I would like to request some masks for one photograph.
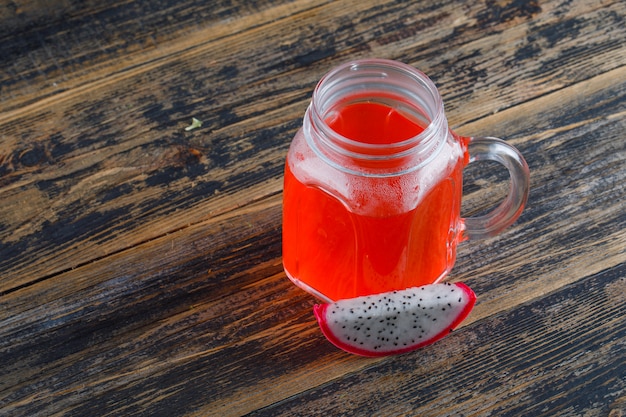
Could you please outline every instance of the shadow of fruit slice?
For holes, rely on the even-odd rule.
[[[432,343],[442,338],[462,322],[473,308],[476,298],[474,292],[464,283],[440,283],[342,300],[328,304],[319,304],[314,306],[314,312],[323,333],[330,342],[347,352],[364,356],[385,356],[409,352]]]

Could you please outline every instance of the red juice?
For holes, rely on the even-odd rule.
[[[461,224],[458,213],[461,198],[463,155],[442,159],[438,169],[425,175],[416,171],[408,182],[406,176],[391,176],[383,178],[360,177],[358,186],[346,186],[349,191],[358,188],[378,191],[355,193],[346,196],[302,179],[290,160],[291,152],[285,167],[284,194],[284,206],[291,209],[284,210],[283,229],[283,263],[290,278],[297,284],[324,299],[336,300],[432,283],[441,279],[452,267]],[[423,129],[418,122],[383,104],[364,102],[348,105],[335,111],[325,122],[340,135],[362,143],[387,144],[402,142],[419,134]],[[338,183],[353,184],[355,177],[337,178]],[[386,197],[373,202],[382,192]],[[316,173],[324,169],[324,165],[318,165]]]

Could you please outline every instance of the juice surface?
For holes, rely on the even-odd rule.
[[[421,126],[407,118],[391,107],[377,103],[364,102],[349,105],[332,114],[326,121],[331,128],[343,136],[363,143],[380,144],[390,144],[400,142],[420,134],[424,130]]]
[[[457,218],[453,213],[458,211],[461,194],[461,162],[452,167],[443,179],[428,189],[415,207],[403,207],[400,199],[390,199],[370,212],[358,214],[350,208],[350,201],[343,202],[330,193],[318,187],[304,184],[295,176],[288,160],[285,168],[284,205],[290,210],[284,210],[283,229],[283,263],[290,278],[303,287],[325,299],[335,300],[437,282],[451,267],[455,255]],[[335,131],[351,139],[369,143],[392,143],[405,140],[420,133],[422,128],[390,107],[372,103],[361,103],[348,106],[333,115],[327,122]],[[413,186],[406,187],[406,178],[393,177],[383,179],[367,177],[367,181],[384,181],[383,186],[396,192],[412,192]]]

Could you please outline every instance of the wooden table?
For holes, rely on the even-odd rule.
[[[330,415],[364,416],[625,416],[626,406],[626,3],[618,0],[464,1],[377,2],[371,1],[134,1],[88,2],[24,0],[0,2],[0,416],[234,416]],[[478,293],[477,306],[459,330],[434,345],[402,356],[368,359],[346,354],[325,341],[310,311],[316,300],[288,282],[281,265],[281,193],[284,158],[317,82],[332,66],[362,57],[390,58],[412,64],[431,76],[442,92],[450,125],[462,135],[499,135],[520,149],[530,165],[532,186],[528,206],[517,223],[496,238],[462,243],[450,281],[464,281]],[[487,209],[505,193],[506,175],[489,164],[466,169],[464,215]],[[203,122],[201,127],[187,131],[193,116]]]

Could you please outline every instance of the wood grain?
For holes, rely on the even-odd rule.
[[[619,1],[488,1],[467,3],[455,0],[414,2],[372,1],[181,1],[49,2],[29,1],[0,3],[0,261],[0,415],[22,416],[143,415],[382,415],[569,416],[626,414],[626,291],[626,164],[626,3]],[[315,300],[288,282],[281,267],[281,194],[284,157],[318,79],[333,66],[350,59],[373,56],[403,60],[427,72],[440,87],[450,125],[462,135],[500,135],[522,150],[531,168],[531,192],[527,208],[514,226],[495,238],[462,244],[450,279],[466,281],[480,296],[475,310],[454,334],[424,350],[393,358],[365,359],[338,352],[319,332],[310,309]],[[469,216],[489,208],[506,190],[506,174],[488,165],[466,169],[463,213]],[[185,131],[194,116],[204,122],[200,129]]]

